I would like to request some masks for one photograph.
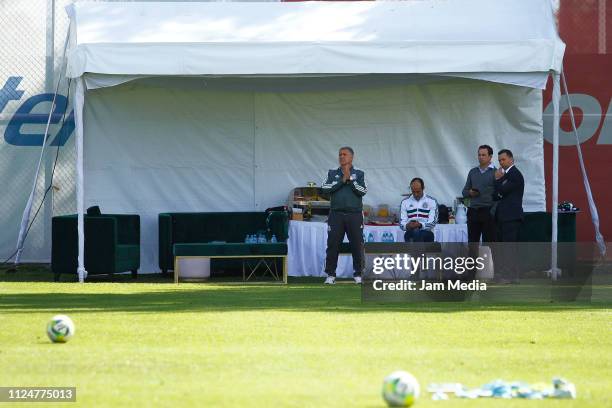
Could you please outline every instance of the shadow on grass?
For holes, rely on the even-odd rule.
[[[6,294],[0,295],[0,313],[25,313],[49,311],[73,312],[136,312],[140,313],[221,312],[266,310],[287,311],[345,313],[391,312],[432,313],[448,313],[468,311],[545,311],[603,309],[611,308],[612,303],[582,303],[578,302],[560,303],[543,302],[539,303],[486,303],[464,302],[390,303],[361,302],[361,290],[353,285],[337,285],[333,287],[324,287],[320,285],[297,284],[288,286],[274,285],[204,285],[200,288],[195,288],[191,285],[170,286],[160,285],[156,291],[136,291],[132,293],[77,293],[73,292]],[[94,285],[86,285],[88,291]]]
[[[84,286],[74,285],[67,289],[65,285],[48,284],[53,293],[20,293],[0,294],[0,313],[26,313],[42,311],[125,312],[151,313],[168,312],[223,312],[265,310],[344,313],[391,312],[428,312],[449,313],[467,311],[543,311],[605,309],[612,308],[612,286],[608,283],[586,287],[587,296],[578,297],[583,301],[561,301],[575,298],[555,295],[550,286],[522,284],[516,285],[491,286],[485,295],[480,295],[480,300],[447,302],[425,297],[420,301],[401,299],[376,299],[362,302],[362,292],[357,285],[346,283],[330,287],[322,285],[321,278],[290,278],[289,285],[262,283],[253,285],[233,284],[218,280],[211,284],[187,284],[175,285],[170,276],[164,277],[160,274],[144,274],[133,280],[129,274],[109,276],[91,276]],[[16,273],[6,273],[0,269],[0,282],[52,282],[52,274],[46,264],[22,266]],[[109,286],[97,286],[105,282],[121,283],[121,293],[113,292]],[[585,288],[568,286],[570,294]],[[61,281],[74,280],[75,276],[63,276]]]
[[[53,275],[49,264],[22,264],[15,268],[12,264],[0,266],[0,282],[54,282]],[[142,283],[173,283],[171,274],[164,276],[160,273],[154,274],[141,274],[134,280],[129,271],[124,273],[109,275],[90,275],[87,280],[89,282],[101,282]],[[68,274],[61,274],[60,282],[77,282],[78,278],[76,274],[72,275]]]

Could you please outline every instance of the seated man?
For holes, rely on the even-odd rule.
[[[406,232],[404,237],[406,242],[434,242],[434,237],[433,231],[438,219],[438,202],[433,198],[424,194],[424,181],[420,178],[413,178],[410,184],[412,194],[402,201],[400,211],[400,227]]]

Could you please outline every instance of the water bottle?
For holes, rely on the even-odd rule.
[[[278,242],[276,236],[273,234],[270,241],[272,243],[276,243]]]
[[[265,235],[263,233],[259,233],[257,237],[257,243],[266,243],[267,241]]]
[[[250,243],[250,235],[248,234],[246,235],[245,236],[244,243],[248,243],[246,244]]]
[[[367,242],[375,242],[374,236],[372,232],[371,231],[368,235],[368,239]]]

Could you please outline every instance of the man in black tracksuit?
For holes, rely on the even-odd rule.
[[[351,147],[342,147],[339,151],[339,168],[329,170],[327,176],[322,185],[323,191],[329,193],[331,197],[331,208],[328,220],[328,233],[325,272],[327,273],[326,284],[334,284],[335,280],[337,263],[340,246],[346,233],[348,237],[352,255],[354,271],[354,279],[356,283],[361,284],[361,275],[364,265],[363,214],[362,197],[367,193],[367,186],[365,180],[364,172],[353,167],[352,163],[354,153]]]

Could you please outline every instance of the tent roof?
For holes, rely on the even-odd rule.
[[[68,7],[72,23],[67,75],[75,78],[87,73],[119,75],[257,75],[411,73],[513,73],[547,73],[551,70],[560,71],[565,46],[557,34],[550,0],[411,0],[395,2],[204,2],[78,2]]]

